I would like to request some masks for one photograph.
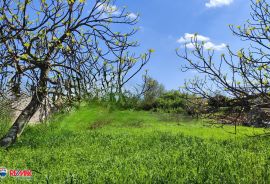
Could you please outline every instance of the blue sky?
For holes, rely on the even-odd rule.
[[[122,5],[127,5],[129,11],[141,14],[140,15],[140,20],[138,24],[141,28],[140,32],[136,35],[136,39],[140,42],[141,47],[138,48],[138,52],[146,51],[147,49],[152,48],[156,50],[152,57],[150,62],[147,66],[150,76],[156,79],[160,82],[165,85],[166,89],[177,89],[183,85],[185,79],[192,78],[195,74],[194,72],[182,73],[181,70],[181,66],[184,61],[177,57],[175,53],[175,49],[182,46],[177,41],[187,33],[198,33],[198,34],[208,38],[211,44],[220,45],[223,43],[230,45],[231,48],[238,50],[246,44],[247,44],[232,34],[228,27],[228,24],[241,25],[249,18],[250,8],[250,2],[247,0],[210,0],[183,0],[149,0],[123,1],[119,0],[118,3]],[[225,49],[217,52],[218,55],[226,51]],[[132,83],[136,83],[135,79]]]

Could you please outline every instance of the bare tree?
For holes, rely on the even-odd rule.
[[[42,0],[38,1],[26,0],[1,0],[0,5],[0,78],[5,87],[9,84],[9,89],[19,94],[22,90],[31,92],[32,96],[31,102],[27,106],[21,113],[5,136],[1,139],[0,144],[3,148],[11,145],[21,133],[33,115],[43,103],[46,97],[53,94],[58,96],[65,95],[70,99],[75,95],[80,96],[83,90],[88,91],[94,85],[99,86],[95,77],[106,70],[108,64],[119,64],[119,52],[123,52],[130,48],[138,46],[137,42],[127,40],[138,31],[130,26],[136,25],[137,18],[131,18],[130,13],[125,8],[119,9],[115,6],[113,1],[107,0],[98,0],[86,2],[85,0]],[[118,31],[116,25],[120,25],[127,26],[122,30],[127,30],[123,33]],[[144,56],[148,59],[150,52]]]
[[[230,107],[240,107],[240,112],[249,111],[262,107],[270,107],[270,56],[269,54],[270,22],[269,3],[265,0],[251,0],[251,19],[246,22],[242,27],[230,25],[230,28],[235,35],[250,44],[250,48],[243,48],[236,52],[233,52],[228,46],[228,53],[217,57],[213,49],[206,49],[204,42],[198,41],[196,33],[192,39],[192,43],[195,49],[189,50],[186,46],[184,52],[177,51],[178,56],[185,60],[187,63],[184,68],[184,71],[195,70],[203,77],[190,80],[185,83],[185,90],[194,94],[198,97],[209,99],[220,93],[226,94],[231,99],[228,103]],[[266,118],[262,121],[268,121]]]

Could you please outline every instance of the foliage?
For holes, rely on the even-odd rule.
[[[187,104],[186,95],[181,93],[178,91],[169,91],[164,93],[156,100],[157,105],[157,109],[164,112],[173,113],[186,113],[185,109]]]
[[[115,92],[120,93],[125,84],[138,73],[149,60],[151,53],[155,52],[152,48],[145,53],[139,54],[131,53],[131,49],[138,46],[137,42],[131,39],[138,30],[135,26],[138,20],[138,16],[131,18],[126,7],[119,8],[115,5],[115,1],[107,0],[97,0],[87,3],[84,1],[52,1],[48,0],[36,1],[15,1],[5,0],[0,2],[0,41],[1,45],[0,52],[0,79],[1,81],[0,86],[4,85],[5,89],[10,89],[17,93],[23,91],[33,94],[37,91],[42,91],[51,95],[64,96],[72,99],[75,96],[79,98],[86,93],[99,96],[106,92]],[[42,75],[44,83],[41,89],[39,82]],[[124,31],[121,31],[121,25],[125,27]]]
[[[193,116],[197,116],[202,113],[203,113],[207,112],[205,110],[207,107],[205,100],[196,98],[196,96],[192,95],[185,94],[175,90],[170,90],[172,91],[163,91],[157,96],[151,100],[149,100],[147,104],[145,98],[142,103],[142,109],[145,110],[149,110],[161,112],[172,113],[189,115]],[[199,104],[198,101],[202,101]]]
[[[213,97],[208,99],[208,106],[212,107],[213,108],[225,107],[229,105],[228,104],[229,98],[225,96],[218,94]]]
[[[33,172],[33,178],[28,182],[37,183],[90,183],[269,183],[270,179],[269,148],[269,138],[249,137],[244,136],[263,133],[263,129],[255,129],[244,127],[238,127],[236,136],[228,132],[234,132],[233,126],[224,126],[223,128],[209,127],[200,122],[179,120],[179,122],[159,120],[159,113],[133,111],[127,110],[123,111],[115,110],[109,112],[106,108],[92,104],[90,109],[85,103],[81,109],[72,111],[69,115],[59,115],[53,119],[51,123],[28,127],[25,133],[9,151],[0,150],[1,165],[11,169],[31,169],[39,172]],[[2,180],[6,183],[17,183],[17,179],[7,177]],[[91,128],[98,123],[98,128]]]
[[[140,106],[142,102],[142,99],[137,95],[129,92],[124,94],[123,93],[121,101],[117,102],[117,106],[122,109],[140,109]]]
[[[133,53],[134,48],[138,46],[138,42],[133,40],[133,36],[138,30],[135,26],[138,20],[138,16],[131,17],[126,7],[117,8],[114,0],[98,0],[86,2],[85,0],[76,1],[74,0],[46,0],[36,1],[28,0],[22,1],[2,0],[0,5],[0,95],[12,92],[17,96],[21,94],[26,93],[32,97],[30,102],[21,112],[5,136],[0,139],[0,147],[10,147],[16,140],[17,136],[21,134],[30,119],[46,101],[56,106],[58,100],[67,99],[69,106],[74,101],[80,101],[83,96],[92,96],[99,98],[109,94],[117,94],[121,97],[122,92],[125,86],[133,77],[139,73],[148,62],[154,50],[150,48],[147,52],[140,54]]]
[[[141,105],[142,109],[147,110],[154,109],[152,108],[157,108],[157,100],[165,91],[165,89],[163,85],[161,84],[156,80],[150,77],[147,77],[145,83],[145,87],[146,89],[144,93],[144,98]]]

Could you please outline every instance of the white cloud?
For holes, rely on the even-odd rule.
[[[120,12],[117,7],[118,6],[112,5],[111,5],[104,3],[98,3],[97,6],[99,11],[104,11],[104,13],[112,14],[115,15],[119,15],[120,13]]]
[[[194,49],[195,48],[195,44],[193,43],[188,43],[187,42],[186,47],[190,49]]]
[[[179,43],[184,43],[191,42],[193,39],[194,41],[195,35],[196,34],[185,33],[184,37],[182,37],[176,41]],[[200,35],[196,35],[197,42],[198,41],[203,41],[205,42],[210,40],[210,38]]]
[[[139,16],[138,15],[134,13],[130,13],[126,16],[129,16],[127,17],[131,19],[135,19]]]
[[[225,6],[231,5],[229,4],[233,3],[234,0],[210,0],[209,2],[205,4],[206,7],[211,8]]]
[[[223,43],[221,44],[219,44],[217,45],[211,42],[207,42],[204,44],[204,48],[210,50],[208,49],[213,50],[218,50],[219,51],[224,49],[224,47],[225,49],[227,45]]]
[[[116,5],[112,5],[105,3],[98,3],[97,6],[98,8],[97,9],[98,11],[102,11],[104,15],[102,16],[106,17],[106,14],[108,17],[108,14],[115,15],[120,15],[121,13],[119,9]],[[133,13],[128,13],[127,16],[129,19],[135,19],[139,16],[137,14]]]
[[[194,44],[198,43],[197,44],[203,45],[204,49],[211,50],[215,50],[219,51],[225,49],[227,45],[223,43],[219,44],[215,44],[209,40],[212,40],[208,37],[196,34],[184,33],[186,34],[176,41],[179,43],[186,46],[189,49],[194,49],[196,45]],[[196,41],[196,43],[194,42]]]

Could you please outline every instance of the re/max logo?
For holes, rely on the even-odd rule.
[[[9,173],[10,176],[13,177],[32,177],[32,171],[30,170],[10,170]]]

